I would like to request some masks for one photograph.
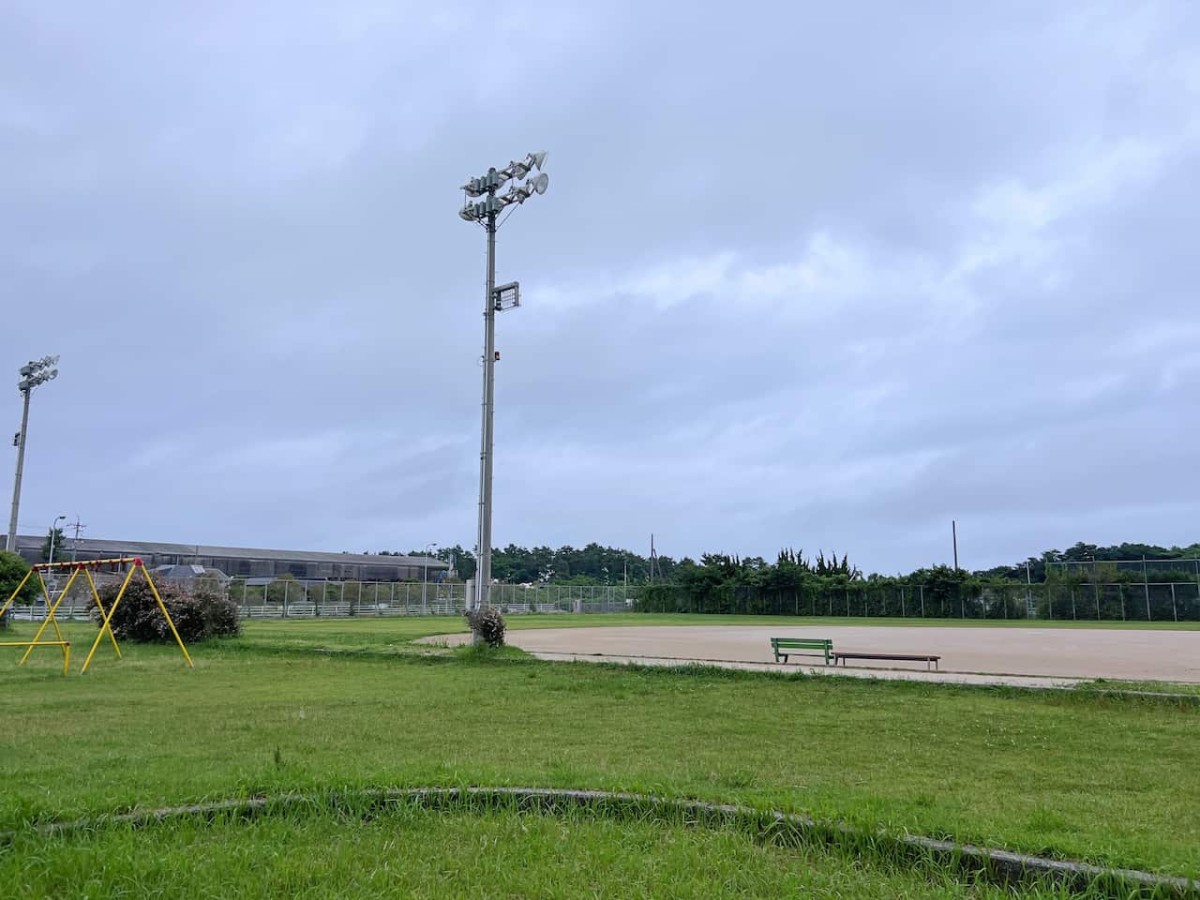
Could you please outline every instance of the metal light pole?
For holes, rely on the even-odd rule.
[[[423,564],[422,593],[422,604],[423,614],[428,612],[427,600],[428,568],[428,558],[433,548],[437,547],[437,542],[431,542],[426,545],[425,550],[426,555]]]
[[[59,356],[46,356],[39,360],[29,362],[20,368],[19,373],[21,379],[18,384],[18,390],[23,394],[23,409],[21,429],[15,436],[14,444],[18,449],[10,522],[5,547],[10,552],[17,552],[16,543],[20,497],[31,394],[34,388],[57,377],[58,371],[55,366],[59,360]]]
[[[53,563],[54,559],[55,541],[55,537],[58,521],[65,521],[67,517],[63,514],[55,518],[51,526],[49,533],[49,542],[48,563]]]
[[[521,184],[512,184],[504,194],[498,194],[499,189],[508,182],[523,179],[535,170],[541,171],[547,153],[529,153],[524,160],[511,162],[503,169],[490,168],[484,176],[470,180],[463,188],[468,198],[483,198],[478,203],[467,199],[458,213],[463,220],[483,225],[487,235],[487,257],[484,311],[484,340],[479,509],[477,534],[478,560],[472,606],[478,610],[488,605],[491,580],[493,439],[495,338],[495,313],[519,306],[519,285],[515,282],[497,288],[495,281],[495,244],[498,214],[508,206],[521,204],[535,194],[543,194],[548,186],[548,175],[540,174]]]

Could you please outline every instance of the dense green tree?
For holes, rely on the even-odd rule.
[[[21,583],[30,570],[28,563],[17,554],[4,551],[0,551],[0,607],[6,602]],[[37,598],[39,591],[36,585],[35,579],[30,579],[25,585],[15,602],[26,604],[32,602]]]
[[[43,562],[50,561],[51,545],[56,559],[61,560],[64,546],[64,536],[62,528],[54,528],[49,530],[41,548],[41,558]]]

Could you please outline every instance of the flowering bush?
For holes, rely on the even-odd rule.
[[[477,610],[467,610],[464,614],[468,621],[473,632],[487,645],[491,647],[499,647],[504,645],[504,638],[506,626],[502,613],[495,606]]]
[[[237,606],[232,600],[218,593],[202,588],[191,591],[175,585],[159,585],[159,593],[181,638],[187,643],[195,643],[213,637],[238,635],[242,628]],[[174,638],[148,585],[142,579],[130,582],[111,622],[113,632],[118,638],[147,643],[173,642]],[[101,588],[100,595],[105,609],[111,609],[120,587],[114,584]],[[103,619],[93,600],[89,605],[89,616],[97,625]]]

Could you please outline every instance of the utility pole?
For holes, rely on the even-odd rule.
[[[59,360],[59,356],[46,356],[39,360],[29,362],[20,368],[19,373],[21,379],[18,384],[18,390],[23,394],[23,409],[21,429],[14,438],[14,444],[18,450],[9,528],[5,547],[10,552],[17,553],[16,542],[20,498],[31,395],[34,388],[57,377],[58,371],[55,366]]]
[[[519,185],[513,184],[502,196],[497,192],[506,182],[522,180],[534,170],[541,171],[547,153],[529,153],[524,160],[512,162],[501,171],[491,167],[484,176],[472,179],[462,187],[468,198],[485,198],[478,202],[465,201],[458,214],[463,220],[480,224],[485,228],[487,253],[484,317],[484,340],[478,536],[478,561],[472,606],[478,610],[488,605],[491,580],[494,388],[495,342],[495,313],[519,306],[519,285],[515,282],[497,288],[495,281],[495,247],[499,213],[510,205],[520,205],[535,194],[543,194],[548,186],[548,176],[542,173]]]
[[[952,519],[952,533],[953,549],[954,569],[956,572],[959,570],[957,540],[956,521]]]
[[[71,561],[74,562],[76,561],[79,538],[79,534],[81,530],[87,527],[81,523],[78,513],[74,523],[67,524],[74,529],[74,534],[71,551],[72,549]]]

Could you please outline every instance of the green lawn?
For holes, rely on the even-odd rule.
[[[857,823],[1183,874],[1200,871],[1200,712],[1166,704],[1085,696],[700,670],[647,670],[523,659],[483,660],[445,650],[433,657],[405,651],[405,640],[458,623],[437,619],[252,623],[246,638],[195,647],[196,671],[186,670],[176,650],[128,645],[120,663],[103,646],[91,673],[62,678],[51,650],[27,668],[16,668],[16,651],[0,658],[5,690],[0,694],[0,780],[0,827],[128,808],[272,791],[382,785],[475,784],[614,788],[766,805]],[[379,650],[361,655],[312,653],[323,645]],[[69,627],[76,641],[95,633],[84,624]]]
[[[972,898],[990,900],[1013,896],[999,888],[964,886],[945,872],[907,870],[838,853],[762,844],[735,830],[595,818],[580,814],[552,816],[512,811],[474,813],[402,809],[366,816],[316,811],[255,820],[175,821],[141,830],[114,826],[47,840],[25,836],[0,854],[0,879],[7,897],[117,896],[342,898],[491,896],[565,898],[585,896],[705,898],[799,896],[821,898]]]

